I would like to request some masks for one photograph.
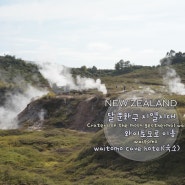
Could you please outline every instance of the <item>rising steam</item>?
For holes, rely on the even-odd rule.
[[[27,105],[34,97],[38,97],[42,96],[48,92],[44,90],[41,90],[43,91],[37,89],[30,85],[29,85],[24,93],[21,93],[11,94],[7,100],[6,101],[4,105],[0,107],[0,129],[14,129],[18,128],[17,116]]]
[[[40,71],[45,78],[49,80],[51,87],[54,83],[55,84],[60,87],[63,86],[69,86],[70,89],[77,90],[82,91],[80,90],[96,89],[104,94],[108,93],[107,92],[107,90],[105,84],[102,84],[100,79],[95,80],[91,78],[86,78],[78,76],[74,79],[71,74],[69,69],[61,65],[48,63],[44,63],[41,67]]]
[[[163,81],[166,86],[167,84],[168,90],[170,93],[174,93],[180,95],[185,95],[185,85],[181,82],[181,78],[180,77],[176,72],[175,70],[169,67],[167,67],[167,69],[166,73],[163,77]]]
[[[26,82],[20,77],[21,78],[16,78],[14,79],[16,84],[20,85],[19,82],[25,86],[26,86],[26,91],[22,93],[20,92],[14,93],[10,93],[3,106],[0,106],[0,129],[14,129],[18,128],[18,123],[17,116],[35,97],[37,98],[44,95],[44,94],[48,94],[46,90],[39,90],[30,85],[26,85]],[[90,78],[83,78],[79,76],[75,79],[72,76],[69,69],[63,66],[55,64],[48,63],[43,65],[40,71],[45,78],[49,81],[51,85],[55,83],[58,86],[68,86],[71,88],[69,89],[79,90],[96,89],[104,94],[108,93],[104,84],[101,84],[101,80],[99,79],[95,80]],[[43,122],[45,113],[42,109],[38,114],[40,120],[39,123],[39,127],[42,122]]]

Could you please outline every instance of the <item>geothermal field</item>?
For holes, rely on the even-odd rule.
[[[185,78],[183,68],[185,63],[153,66],[155,67],[139,66],[128,66],[123,71],[97,69],[93,71],[89,68],[85,70],[78,68],[68,68],[61,65],[46,63],[42,65],[17,59],[12,56],[1,56],[0,61],[1,83],[0,90],[1,96],[0,119],[0,133],[1,157],[0,166],[1,184],[46,184],[50,185],[59,184],[135,184],[153,185],[183,184],[185,171],[184,164],[184,134],[185,112]],[[135,136],[139,132],[144,130],[144,134],[151,132],[155,133],[154,138]],[[157,119],[154,115],[161,116],[160,122],[152,121]],[[125,113],[132,116],[126,121]],[[149,120],[144,120],[144,116],[148,116]],[[128,141],[127,135],[132,135]],[[142,118],[138,117],[142,114]]]

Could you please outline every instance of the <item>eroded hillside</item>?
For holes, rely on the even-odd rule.
[[[69,128],[81,131],[96,131],[100,129],[96,128],[88,128],[86,123],[102,123],[103,121],[106,110],[106,108],[104,105],[105,97],[100,95],[91,95],[85,94],[83,95],[63,95],[51,97],[47,96],[34,101],[27,105],[27,106],[18,116],[20,126],[29,126],[33,129],[38,129],[55,127],[62,128]]]

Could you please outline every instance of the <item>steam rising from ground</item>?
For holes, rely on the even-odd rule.
[[[54,64],[48,63],[44,63],[41,68],[40,71],[45,78],[49,80],[51,87],[54,83],[55,84],[60,87],[63,86],[69,86],[70,89],[77,90],[82,91],[80,90],[96,89],[106,95],[107,91],[105,84],[101,84],[101,80],[99,79],[95,80],[91,78],[87,78],[78,76],[77,77],[75,80],[72,76],[69,69],[61,65]]]
[[[14,129],[18,128],[18,124],[17,115],[23,110],[24,110],[27,105],[36,97],[40,97],[47,93],[47,91],[45,90],[39,90],[30,85],[26,85],[26,82],[21,77],[19,78],[15,78],[15,84],[21,85],[22,86],[26,86],[26,91],[22,93],[20,92],[15,93],[10,93],[3,106],[0,106],[0,129]],[[45,78],[49,81],[51,85],[55,83],[59,86],[69,86],[71,90],[72,89],[77,90],[98,89],[98,91],[100,91],[104,94],[108,93],[104,84],[101,84],[101,80],[99,79],[95,80],[90,78],[83,78],[79,76],[75,79],[72,76],[68,68],[65,67],[60,65],[47,63],[43,65],[43,66],[40,70],[40,71]],[[43,123],[45,113],[42,109],[38,114],[38,115],[40,119],[39,125]]]
[[[44,90],[41,90],[43,91],[37,89],[32,86],[28,86],[26,90],[22,95],[22,93],[10,94],[9,98],[6,101],[4,105],[0,107],[0,129],[13,129],[18,128],[17,115],[26,107],[28,103],[30,103],[33,98],[42,96],[48,92]]]
[[[167,84],[168,90],[170,93],[174,93],[180,95],[185,95],[185,86],[181,81],[180,77],[179,76],[174,69],[167,67],[167,71],[165,75],[163,77],[163,81],[166,86]]]
[[[88,78],[83,78],[79,76],[77,76],[76,82],[77,86],[76,86],[77,88],[75,89],[80,90],[85,90],[92,89],[96,89],[104,94],[107,94],[107,90],[105,86],[105,84],[101,84],[101,80],[99,79],[98,79],[95,81],[94,79]]]

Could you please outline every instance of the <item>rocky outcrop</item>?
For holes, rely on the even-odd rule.
[[[61,96],[49,98],[47,97],[36,100],[27,105],[27,106],[18,116],[19,124],[21,127],[30,126],[33,128],[37,128],[60,127],[68,128],[83,131],[96,131],[101,128],[88,128],[86,123],[102,123],[104,119],[105,111],[106,113],[106,108],[104,105],[105,98],[103,96],[95,95],[82,96],[80,95],[73,96],[65,95],[61,95]]]

